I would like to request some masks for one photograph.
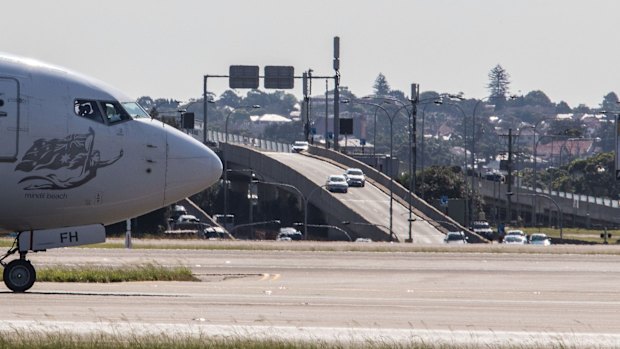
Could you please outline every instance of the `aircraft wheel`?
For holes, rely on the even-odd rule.
[[[4,282],[7,287],[14,292],[24,292],[32,287],[36,279],[36,271],[29,261],[22,259],[16,259],[7,264],[4,269],[3,276]]]

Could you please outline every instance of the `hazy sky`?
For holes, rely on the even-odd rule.
[[[264,65],[293,65],[297,76],[311,67],[317,75],[332,75],[333,36],[339,36],[341,41],[341,83],[359,96],[370,94],[377,74],[383,73],[391,87],[409,94],[411,82],[420,83],[422,91],[431,90],[454,93],[462,91],[467,98],[481,98],[487,95],[488,71],[500,63],[511,76],[511,93],[543,90],[555,103],[564,100],[572,107],[582,103],[596,107],[609,91],[620,93],[620,49],[617,36],[620,25],[620,0],[315,0],[309,1],[287,0],[175,0],[108,0],[102,1],[66,0],[20,0],[3,2],[2,10],[0,51],[35,58],[99,78],[137,98],[144,95],[185,100],[202,95],[202,76],[206,74],[228,74],[228,66],[234,64],[260,65],[262,73]],[[226,79],[209,79],[209,90],[219,94],[229,87]],[[324,92],[325,81],[315,81],[313,93],[318,94]],[[301,82],[296,80],[294,94],[301,98]]]

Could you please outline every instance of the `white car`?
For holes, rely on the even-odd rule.
[[[347,193],[348,191],[348,184],[344,175],[330,175],[327,180],[326,183],[326,188],[331,192],[338,192]]]
[[[539,233],[535,233],[530,236],[529,243],[533,245],[538,245],[547,246],[551,245],[551,242],[549,237],[545,234]]]
[[[475,233],[489,240],[493,240],[494,234],[494,233],[489,224],[487,221],[473,221],[471,227],[471,228],[474,232]]]
[[[281,241],[288,241],[293,240],[297,241],[303,239],[303,236],[301,232],[294,228],[290,227],[283,227],[285,228],[280,228],[279,232],[276,238],[276,240]]]
[[[307,151],[309,147],[309,143],[306,141],[295,141],[292,146],[291,149],[292,152],[296,152],[298,153],[303,151]]]
[[[511,235],[506,235],[501,243],[506,244],[510,244],[525,245],[527,242],[526,238],[522,236],[515,234]]]
[[[350,187],[355,186],[364,187],[365,185],[365,176],[362,170],[357,168],[348,168],[344,174],[348,184]]]
[[[199,223],[200,221],[198,218],[193,215],[185,214],[183,215],[181,215],[177,218],[176,223]]]

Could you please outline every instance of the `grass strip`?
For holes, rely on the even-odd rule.
[[[367,340],[351,342],[316,340],[308,341],[276,339],[246,339],[242,337],[217,338],[202,334],[198,336],[184,335],[170,335],[164,334],[144,336],[137,334],[131,334],[123,336],[116,334],[100,333],[80,335],[63,332],[59,333],[47,333],[15,331],[16,332],[0,332],[0,349],[28,349],[35,348],[58,349],[126,349],[137,348],[160,349],[304,349],[460,349],[491,348],[487,345],[439,343],[427,343],[423,341],[413,339],[407,343],[398,343],[388,339],[378,340]],[[494,345],[493,349],[528,349],[541,348],[541,346],[512,344]],[[558,343],[547,343],[543,348],[556,349],[571,349],[576,347],[572,345],[567,345],[558,339]]]
[[[109,283],[139,281],[198,281],[200,280],[193,276],[190,269],[186,267],[164,267],[151,264],[137,266],[123,267],[83,266],[69,267],[44,267],[37,270],[37,282],[68,282],[91,283]]]

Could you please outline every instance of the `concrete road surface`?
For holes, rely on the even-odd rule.
[[[334,198],[341,201],[367,219],[368,222],[389,228],[390,224],[389,206],[390,204],[389,195],[367,181],[365,188],[352,187],[347,194],[333,194]],[[330,163],[313,157],[295,153],[266,153],[264,154],[283,163],[301,173],[318,185],[324,185],[329,175],[336,174],[343,174],[345,170]],[[393,199],[392,216],[392,230],[402,243],[409,237],[409,209]],[[414,243],[441,243],[445,235],[426,222],[419,220],[412,223],[412,237]],[[414,213],[411,217],[419,219]],[[384,229],[388,234],[390,229]]]
[[[149,263],[190,267],[203,282],[140,282],[105,284],[65,283],[36,283],[29,293],[15,295],[6,290],[0,294],[0,330],[49,331],[131,331],[200,332],[204,334],[242,335],[257,338],[268,336],[298,339],[360,340],[365,339],[406,343],[417,340],[480,345],[562,343],[583,347],[620,347],[620,255],[589,254],[542,254],[544,248],[531,246],[522,253],[449,252],[401,252],[388,243],[380,245],[389,252],[316,251],[174,250],[65,249],[29,255],[37,268],[61,265],[126,266]],[[333,249],[328,245],[320,245],[319,249]]]

